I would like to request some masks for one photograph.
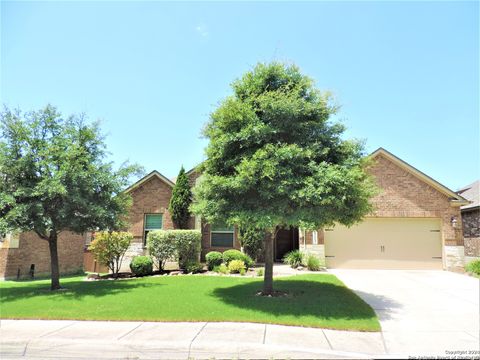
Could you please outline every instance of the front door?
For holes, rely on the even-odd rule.
[[[282,261],[285,254],[295,249],[298,249],[298,228],[292,228],[282,229],[278,230],[275,242],[275,261]]]

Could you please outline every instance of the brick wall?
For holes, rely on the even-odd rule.
[[[442,233],[445,245],[459,246],[463,245],[462,227],[460,219],[460,209],[451,205],[448,197],[410,173],[400,167],[381,155],[376,158],[376,162],[370,170],[382,192],[374,197],[372,201],[375,209],[373,216],[378,217],[425,217],[440,218],[442,221]],[[453,227],[451,223],[451,217],[457,218],[457,226]]]
[[[20,234],[18,248],[4,248],[0,249],[0,278],[16,278],[19,271],[21,278],[28,277],[31,264],[35,264],[35,273],[37,276],[50,274],[50,256],[48,242],[40,238],[34,232],[28,232]],[[63,232],[59,234],[58,245],[58,249],[60,272],[63,274],[79,271],[83,269],[83,259],[84,237],[83,235],[70,232]]]
[[[375,210],[368,216],[379,217],[387,217],[440,218],[442,235],[445,244],[448,248],[445,252],[447,260],[447,267],[457,267],[463,260],[460,254],[463,253],[463,240],[460,208],[451,205],[448,197],[380,154],[369,170],[381,191],[372,200]],[[306,231],[304,240],[302,233],[300,240],[300,249],[305,242],[307,249],[312,243],[312,232]],[[319,228],[318,233],[318,245],[324,244],[324,232]],[[451,220],[454,216],[457,220],[456,227],[452,227]]]
[[[133,234],[134,238],[134,242],[143,243],[144,222],[145,214],[163,214],[163,229],[173,229],[174,227],[168,208],[172,192],[172,187],[167,184],[154,175],[148,181],[131,191],[130,195],[132,196],[133,203],[129,213],[129,218],[128,220],[130,225],[127,230]]]

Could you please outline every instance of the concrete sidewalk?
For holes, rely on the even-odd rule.
[[[381,333],[351,332],[286,326],[244,323],[209,323],[204,322],[188,323],[134,322],[35,320],[0,320],[0,359],[32,358],[53,359],[63,358],[86,359],[215,359],[254,359],[258,358],[277,359],[292,358],[296,359],[357,358],[386,357]]]

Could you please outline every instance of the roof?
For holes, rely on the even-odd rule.
[[[471,202],[470,204],[462,206],[460,210],[469,210],[480,207],[480,180],[477,180],[471,184],[460,189],[457,193]]]
[[[380,147],[372,153],[370,155],[371,159],[381,155],[388,159],[411,174],[434,188],[441,193],[449,197],[451,204],[459,206],[466,205],[470,204],[470,201],[464,198],[464,197],[448,188],[406,162],[391,153],[383,148]]]
[[[169,179],[157,171],[155,170],[150,173],[144,177],[133,184],[123,192],[128,193],[133,190],[137,188],[151,179],[151,178],[156,177],[158,178],[169,186],[173,188],[175,184]]]

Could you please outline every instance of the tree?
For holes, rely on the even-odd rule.
[[[155,259],[156,264],[155,264],[160,271],[163,271],[166,263],[169,259],[173,259],[175,255],[177,250],[175,241],[173,241],[171,233],[163,230],[155,230],[149,232],[147,238],[147,247],[149,255]]]
[[[96,229],[105,229],[114,230],[124,226],[124,216],[132,199],[121,191],[128,185],[130,176],[142,172],[138,166],[124,164],[117,170],[113,170],[112,164],[105,161],[106,153],[104,139],[101,135],[98,123],[87,124],[82,115],[65,118],[53,107],[49,105],[39,111],[23,113],[18,110],[12,111],[6,107],[0,116],[0,233],[14,230],[25,231],[33,231],[43,240],[49,243],[51,262],[51,290],[60,289],[57,243],[58,236],[63,231],[73,231],[79,233]]]
[[[207,159],[202,165],[202,179],[194,189],[194,204],[191,209],[211,223],[218,221],[263,229],[271,235],[265,238],[265,253],[264,294],[269,295],[273,294],[273,244],[278,230],[282,227],[296,226],[308,229],[316,229],[336,223],[351,225],[361,220],[371,209],[369,199],[374,193],[374,185],[365,170],[366,163],[362,142],[343,140],[344,125],[330,121],[337,109],[331,102],[330,95],[317,89],[311,79],[301,73],[298,67],[275,62],[270,64],[259,64],[232,84],[233,94],[225,99],[213,113],[203,132],[209,143],[206,150]]]
[[[169,211],[171,215],[172,220],[177,228],[182,229],[188,229],[188,222],[190,218],[190,213],[189,208],[191,204],[192,199],[192,195],[188,177],[182,165],[179,173],[174,187],[172,192],[172,196],[170,200],[169,207]]]
[[[112,272],[114,278],[117,278],[121,267],[124,256],[133,238],[132,234],[128,232],[105,231],[95,233],[94,239],[89,246],[89,250],[93,253],[97,261],[107,266]]]

